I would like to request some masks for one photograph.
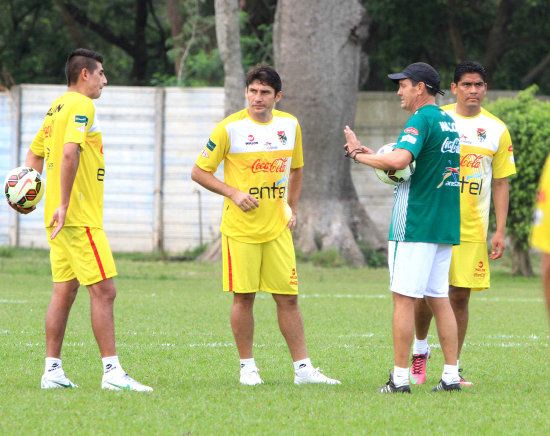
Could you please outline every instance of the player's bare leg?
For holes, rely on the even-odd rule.
[[[431,308],[435,318],[441,347],[444,355],[445,363],[441,379],[438,385],[431,390],[433,391],[461,391],[461,385],[457,362],[458,344],[456,319],[448,298],[426,297],[426,301]]]
[[[469,303],[471,292],[470,288],[465,288],[450,286],[449,289],[449,299],[456,318],[457,326],[458,346],[457,359],[458,359],[464,342],[467,330],[469,318]]]
[[[394,356],[395,366],[402,368],[408,368],[409,355],[414,335],[414,304],[416,299],[393,292],[392,294],[394,306],[392,323],[393,331]]]
[[[234,298],[231,310],[230,320],[234,336],[240,359],[249,359],[253,357],[252,348],[253,344],[254,326],[253,307],[256,293],[248,293],[244,294],[238,293],[234,293]]]
[[[100,352],[102,358],[116,355],[113,308],[116,295],[116,290],[113,279],[110,278],[88,286],[90,296],[91,308],[91,319],[92,327]]]
[[[128,390],[144,392],[154,391],[151,387],[144,385],[130,377],[123,369],[116,354],[114,320],[114,301],[116,297],[116,287],[112,278],[108,278],[97,283],[87,286],[90,296],[92,329],[102,357],[104,372],[101,385],[102,389],[115,390]]]
[[[79,283],[77,278],[66,282],[54,282],[54,287],[52,297],[47,311],[45,324],[46,332],[46,356],[45,371],[41,380],[41,389],[64,388],[73,388],[78,387],[71,380],[67,378],[62,367],[62,362],[60,356],[67,322],[72,305],[76,297],[78,291]]]
[[[314,368],[308,356],[305,341],[305,336],[302,316],[299,308],[297,295],[272,294],[277,306],[278,323],[281,331],[287,343],[293,361],[295,377],[293,382],[297,385],[310,384],[329,384],[333,385],[340,384],[340,381],[330,378],[323,374],[319,368]]]
[[[427,338],[433,314],[431,309],[424,298],[420,298],[415,300],[415,322],[416,338],[421,340]]]
[[[444,356],[445,364],[456,366],[457,358],[458,341],[457,338],[457,326],[454,314],[448,299],[447,298],[425,297],[435,316],[439,339]]]
[[[308,358],[305,341],[305,336],[302,317],[298,304],[298,299],[297,295],[272,294],[277,306],[278,323],[281,331],[286,341],[292,358],[294,362]]]
[[[424,298],[415,300],[415,326],[416,334],[413,349],[410,371],[410,379],[412,384],[419,385],[424,383],[426,379],[426,370],[427,362],[430,357],[430,348],[427,342],[428,333],[433,314],[431,309]]]
[[[55,282],[53,288],[53,294],[47,311],[45,324],[46,334],[46,356],[60,359],[62,345],[66,328],[66,326],[70,311],[77,294],[79,283],[77,278],[66,282]]]

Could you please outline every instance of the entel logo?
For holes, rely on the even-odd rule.
[[[288,162],[288,158],[279,158],[272,161],[263,161],[260,159],[258,159],[252,164],[251,169],[252,173],[264,172],[265,173],[269,172],[270,173],[282,173],[286,171],[286,167]]]

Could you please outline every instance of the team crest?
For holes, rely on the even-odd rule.
[[[477,131],[477,138],[479,142],[483,142],[486,138],[486,130],[481,128],[478,128]]]
[[[286,145],[287,139],[286,135],[284,131],[278,131],[277,134],[279,139],[283,145]]]

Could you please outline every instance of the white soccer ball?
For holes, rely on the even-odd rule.
[[[18,167],[8,172],[4,182],[6,198],[12,203],[14,203],[24,208],[28,208],[39,203],[44,193],[45,186],[41,179],[40,173],[29,167]]]
[[[414,172],[416,165],[416,161],[412,161],[405,169],[397,170],[384,170],[375,168],[375,172],[378,178],[385,183],[393,185],[398,185],[408,180]],[[377,152],[377,154],[383,154],[390,153],[395,147],[396,143],[390,143],[382,146]]]

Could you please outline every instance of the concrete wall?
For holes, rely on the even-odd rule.
[[[184,88],[110,87],[105,88],[100,99],[96,100],[97,114],[102,131],[106,164],[104,222],[105,229],[114,251],[149,251],[160,249],[175,253],[184,251],[217,237],[223,199],[196,185],[190,178],[190,172],[196,158],[217,122],[223,119],[223,88]],[[51,85],[22,85],[13,89],[10,93],[0,93],[0,176],[2,180],[9,169],[24,163],[28,147],[42,123],[44,115],[52,101],[66,90],[65,86]],[[399,98],[395,93],[381,92],[363,92],[359,97],[354,128],[363,144],[375,149],[384,144],[395,141],[409,114],[400,109]],[[393,187],[384,184],[377,179],[372,169],[361,165],[352,165],[352,176],[362,203],[382,232],[387,234],[393,198]],[[20,216],[6,206],[0,207],[0,245],[18,245],[28,247],[47,247],[43,226],[43,201],[32,214]],[[453,96],[448,91],[447,96],[438,100],[438,105],[453,102]],[[513,95],[515,93],[489,93],[488,98]],[[223,179],[223,168],[219,168],[217,176]]]

